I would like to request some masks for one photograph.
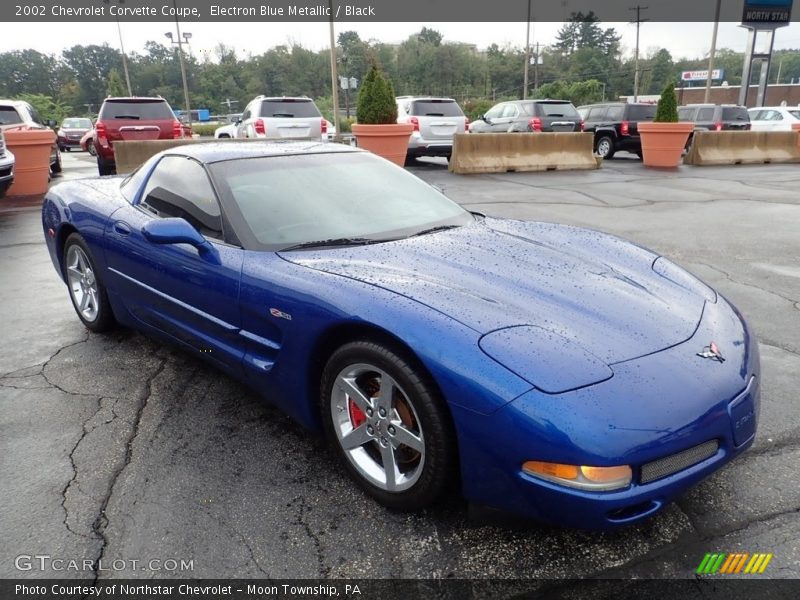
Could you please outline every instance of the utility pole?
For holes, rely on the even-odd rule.
[[[231,111],[231,105],[236,104],[240,103],[239,102],[238,100],[234,100],[227,98],[226,100],[221,102],[220,104],[225,105],[227,106],[229,114]]]
[[[710,99],[710,94],[713,76],[713,72],[717,37],[721,6],[721,0],[717,0],[716,4],[715,15],[708,65],[708,71],[704,99],[704,103],[709,103]]]
[[[648,20],[648,19],[641,19],[641,12],[647,10],[647,6],[636,5],[636,6],[628,9],[636,12],[636,36],[635,59],[634,88],[634,102],[638,102],[639,82],[639,57],[640,35],[640,24]]]
[[[523,100],[527,99],[528,93],[529,72],[530,56],[530,31],[531,9],[531,0],[528,0],[527,5],[526,33],[525,54],[524,80],[523,93]]]
[[[183,87],[185,106],[185,112],[188,126],[191,128],[192,124],[192,117],[191,112],[187,77],[182,46],[189,43],[188,41],[191,37],[191,33],[185,32],[182,37],[180,29],[177,6],[177,0],[173,0],[173,5],[175,12],[175,17],[177,36],[177,41],[172,38],[171,31],[165,34],[173,43],[178,45],[178,51]]]
[[[539,70],[538,68],[540,60],[540,46],[539,42],[536,42],[536,50],[534,56],[534,90],[538,96],[539,78]]]
[[[330,62],[333,106],[334,115],[334,125],[336,132],[335,137],[336,141],[341,141],[341,132],[339,116],[339,108],[338,89],[337,84],[338,80],[336,58],[336,49],[334,29],[334,18],[335,14],[333,10],[332,0],[328,0],[330,19],[329,26],[330,48]]]
[[[124,47],[119,18],[117,15],[116,20],[120,44],[123,67],[127,87],[128,95],[133,96],[126,55]],[[124,0],[120,0],[120,3],[124,3]]]

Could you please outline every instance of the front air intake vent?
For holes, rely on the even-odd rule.
[[[719,444],[718,440],[711,440],[685,450],[645,464],[642,466],[641,471],[640,483],[645,484],[673,474],[699,463],[716,454],[719,448]]]

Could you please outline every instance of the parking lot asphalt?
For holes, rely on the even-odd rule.
[[[596,171],[453,176],[442,161],[419,162],[409,169],[469,209],[496,216],[571,223],[617,234],[667,255],[717,288],[745,313],[760,338],[763,370],[761,420],[754,447],[645,524],[605,533],[565,530],[517,520],[494,522],[470,519],[465,504],[455,496],[442,506],[416,514],[395,514],[370,501],[350,482],[321,442],[243,387],[188,354],[124,329],[109,335],[88,334],[73,312],[65,287],[57,277],[43,242],[38,199],[0,201],[0,304],[3,316],[3,343],[0,347],[0,532],[0,578],[60,576],[73,578],[116,577],[467,577],[471,578],[692,577],[705,552],[773,552],[765,577],[800,578],[800,486],[796,480],[800,448],[800,406],[796,398],[800,358],[800,166],[681,167],[675,171],[650,170],[621,154]],[[15,560],[19,555],[40,555],[102,563],[105,571],[17,570]],[[94,161],[85,153],[64,154],[64,179],[95,175]],[[193,561],[191,570],[158,570],[149,560]],[[107,567],[114,561],[127,561],[121,571]]]

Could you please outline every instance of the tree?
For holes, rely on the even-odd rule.
[[[29,103],[33,107],[34,107],[44,121],[53,120],[60,124],[66,118],[74,114],[73,108],[48,95],[24,93],[18,96],[19,99]]]
[[[373,63],[362,84],[358,99],[357,120],[359,124],[391,124],[397,122],[397,108],[392,84],[383,75]]]
[[[108,76],[107,95],[116,97],[127,96],[127,89],[118,70],[116,69],[111,69]]]
[[[557,34],[555,47],[564,54],[569,55],[582,48],[593,48],[598,49],[606,56],[616,55],[619,51],[619,43],[621,36],[617,34],[614,28],[608,28],[604,30],[598,25],[600,18],[595,15],[592,10],[587,13],[573,12],[570,18]]]
[[[654,122],[678,122],[679,118],[677,108],[677,101],[674,89],[676,83],[670,79],[665,86],[661,94],[654,119]]]

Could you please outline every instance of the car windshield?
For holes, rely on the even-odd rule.
[[[348,241],[368,243],[408,237],[432,228],[463,225],[473,220],[472,215],[415,176],[371,154],[362,152],[348,152],[240,159],[211,164],[210,170],[220,193],[230,200],[235,210],[229,216],[242,242],[247,246],[263,250],[278,250],[302,244],[341,245]],[[343,239],[341,244],[324,243]]]
[[[429,99],[427,100],[419,100],[411,102],[411,108],[410,115],[423,116],[458,117],[464,116],[460,106],[454,100],[444,99]]]
[[[322,117],[314,102],[309,99],[280,99],[278,100],[265,100],[261,103],[260,116],[265,117],[292,118]]]
[[[164,100],[144,101],[127,101],[107,100],[103,105],[98,119],[123,119],[146,120],[172,120],[175,118],[168,104]]]
[[[92,129],[92,124],[90,119],[80,118],[69,118],[64,120],[61,128],[74,129]]]

